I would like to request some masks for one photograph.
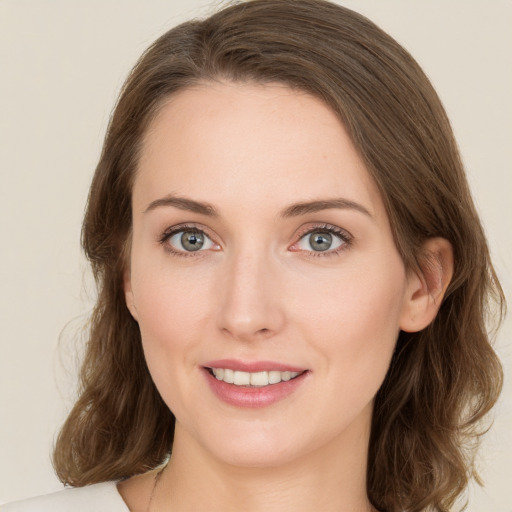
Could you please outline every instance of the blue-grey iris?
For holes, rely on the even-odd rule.
[[[185,250],[190,251],[197,251],[203,247],[204,243],[204,237],[200,232],[196,232],[184,231],[181,237],[181,243]]]
[[[316,251],[326,251],[331,247],[332,243],[332,236],[328,233],[312,233],[310,236],[309,241],[311,248]]]

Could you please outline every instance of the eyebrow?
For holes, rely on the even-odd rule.
[[[369,210],[359,203],[343,198],[335,198],[331,199],[327,199],[296,203],[289,206],[281,213],[281,218],[289,218],[317,212],[329,209],[346,209],[355,210],[373,219],[373,217]]]
[[[210,204],[193,200],[188,198],[180,197],[171,194],[151,202],[144,212],[146,213],[159,207],[174,207],[182,210],[189,211],[211,217],[218,217],[219,215],[216,209]]]
[[[335,198],[331,199],[326,199],[295,203],[285,208],[280,215],[281,218],[290,218],[317,212],[329,209],[348,209],[357,211],[371,218],[374,218],[367,208],[356,202],[342,198]],[[208,203],[196,201],[191,199],[171,194],[153,201],[149,204],[144,213],[151,211],[159,207],[174,207],[185,211],[189,211],[214,218],[219,217],[219,214],[215,207]]]

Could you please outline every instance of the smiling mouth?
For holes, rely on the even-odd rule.
[[[212,376],[219,380],[229,384],[242,387],[263,387],[289,381],[305,373],[305,371],[301,372],[283,371],[272,370],[270,371],[248,372],[235,370],[224,368],[206,368]]]

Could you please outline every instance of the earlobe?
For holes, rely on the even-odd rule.
[[[453,259],[453,250],[449,241],[443,238],[433,238],[427,240],[423,247],[419,271],[410,275],[408,279],[406,295],[400,323],[400,329],[407,332],[416,332],[425,328],[435,319],[453,275],[454,264]]]
[[[126,305],[132,316],[137,322],[138,320],[137,309],[136,309],[133,291],[132,289],[131,276],[129,271],[127,270],[124,275],[123,284]]]

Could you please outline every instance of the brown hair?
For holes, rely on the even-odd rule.
[[[145,364],[138,327],[125,305],[122,283],[131,233],[131,189],[144,132],[167,96],[197,83],[217,80],[279,82],[308,92],[326,102],[340,117],[383,196],[398,248],[407,267],[421,269],[425,259],[420,247],[429,237],[444,237],[452,243],[455,260],[454,276],[437,316],[429,327],[417,333],[400,333],[388,374],[375,400],[368,464],[367,491],[373,506],[383,511],[448,510],[475,474],[474,450],[482,430],[481,420],[495,403],[501,389],[502,369],[489,341],[486,325],[493,300],[502,314],[505,300],[490,261],[484,233],[475,210],[450,125],[437,94],[413,58],[394,40],[362,15],[323,0],[253,0],[228,7],[204,20],[184,23],[163,35],[145,52],[127,79],[110,122],[102,153],[91,187],[82,233],[82,243],[98,285],[98,300],[91,319],[89,339],[81,373],[80,395],[57,440],[53,465],[62,481],[76,486],[128,477],[157,466],[167,457],[172,448],[174,417],[158,394]]]

